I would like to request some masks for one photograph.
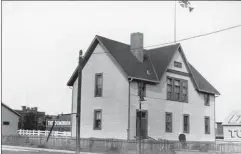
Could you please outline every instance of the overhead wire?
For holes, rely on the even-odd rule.
[[[238,25],[234,26],[233,26],[226,28],[218,30],[203,34],[197,35],[190,37],[185,38],[177,40],[176,41],[176,43],[184,41],[197,38],[206,36],[214,34],[225,31],[236,28],[241,27],[241,24]],[[144,48],[156,47],[165,45],[170,44],[171,44],[175,43],[174,41],[169,41],[171,42],[168,42],[160,44],[145,46]],[[92,53],[95,54],[110,53],[108,52],[101,52],[97,53]],[[132,48],[135,49],[143,49],[141,48]]]

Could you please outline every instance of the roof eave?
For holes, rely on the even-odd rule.
[[[158,84],[159,83],[161,82],[157,80],[152,80],[140,78],[136,77],[128,76],[129,79],[134,79],[144,81]]]
[[[67,83],[67,86],[73,86],[74,83],[78,76],[78,66],[80,65],[78,65],[70,78]],[[83,58],[84,62],[86,60],[86,56],[91,49],[91,48],[97,40],[98,42],[99,40],[97,34],[92,41],[90,45],[84,55]]]
[[[196,89],[201,92],[208,93],[215,95],[221,95],[218,91],[216,92],[212,92],[200,89]]]
[[[2,103],[3,107],[4,106],[9,110],[14,113],[18,116],[20,117],[21,115],[12,109],[8,106],[6,104]]]

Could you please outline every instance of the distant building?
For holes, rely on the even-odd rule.
[[[179,43],[162,47],[147,50],[143,48],[144,38],[142,33],[133,33],[130,37],[130,45],[100,36],[96,36],[91,43],[83,58],[82,86],[81,93],[81,118],[80,135],[84,138],[92,137],[99,138],[109,138],[132,139],[140,136],[147,138],[174,140],[178,140],[179,134],[185,134],[187,141],[215,141],[215,100],[216,96],[221,94],[193,67],[187,59],[183,48]],[[78,65],[67,83],[67,85],[72,87],[72,113],[77,113],[78,75]],[[76,115],[72,114],[72,136],[74,137],[76,133]],[[140,94],[143,94],[145,101],[142,102],[142,110],[139,110],[139,106]],[[205,59],[207,55],[202,56]]]
[[[222,125],[223,125],[224,141],[239,142],[241,142],[241,111],[234,111],[232,112],[231,112],[225,120]]]
[[[38,130],[45,130],[45,112],[39,112],[37,107],[29,108],[31,107],[22,106],[22,110],[14,110],[21,115],[20,121],[18,125],[18,128],[21,129]]]
[[[2,135],[17,135],[18,126],[20,115],[21,114],[19,114],[9,107],[3,103],[1,103],[1,107],[2,107],[1,111],[2,117],[2,122],[1,126],[2,130]]]
[[[46,130],[50,130],[53,125],[54,120],[55,122],[55,126],[53,127],[53,131],[71,131],[71,114],[61,114],[57,116],[54,116],[50,119],[51,118],[47,119],[46,117]]]

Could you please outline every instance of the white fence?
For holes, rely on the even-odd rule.
[[[50,131],[33,130],[21,130],[21,129],[17,131],[19,135],[35,136],[48,136]],[[65,137],[69,137],[71,136],[71,132],[67,132],[63,131],[65,132],[56,131],[52,131],[51,134],[51,136],[58,136]]]

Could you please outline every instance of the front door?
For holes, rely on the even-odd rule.
[[[148,111],[146,110],[140,110],[142,111],[137,110],[136,113],[136,135],[137,137],[141,136],[141,138],[147,138],[148,134],[148,113],[147,115]],[[140,134],[142,135],[139,135]]]

